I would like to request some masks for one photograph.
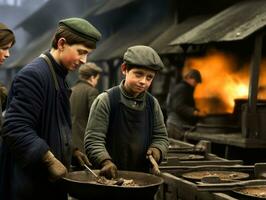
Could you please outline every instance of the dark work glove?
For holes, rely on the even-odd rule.
[[[115,164],[110,160],[106,160],[104,161],[103,161],[101,165],[102,167],[102,169],[100,171],[100,175],[104,176],[108,179],[117,178],[117,168]]]
[[[161,153],[159,149],[154,147],[150,147],[148,150],[146,156],[147,154],[147,158],[149,155],[152,155],[156,162],[159,163],[161,157]]]
[[[90,167],[91,166],[93,165],[89,162],[89,161],[86,155],[83,153],[78,149],[74,149],[73,153],[72,157],[73,155],[73,161],[74,159],[75,163],[79,163],[77,164],[83,167],[84,165],[85,164]]]
[[[52,153],[53,152],[49,151],[43,156],[43,162],[46,166],[48,170],[49,174],[49,175],[48,179],[53,182],[59,179],[64,176],[67,172],[67,170],[65,166],[57,159],[55,157]]]

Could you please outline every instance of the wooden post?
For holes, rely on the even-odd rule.
[[[248,98],[248,104],[244,114],[244,120],[242,120],[242,130],[245,137],[258,137],[259,133],[258,133],[257,112],[257,100],[258,88],[260,67],[262,51],[263,37],[263,36],[262,32],[258,32],[255,37],[253,53],[251,62],[250,71],[249,93]]]

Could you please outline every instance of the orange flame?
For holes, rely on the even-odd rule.
[[[204,57],[190,57],[186,59],[184,69],[184,75],[189,69],[193,68],[198,69],[201,73],[203,82],[196,87],[195,94],[196,104],[199,109],[203,110],[208,113],[223,113],[227,112],[232,113],[234,108],[234,99],[244,98],[248,98],[249,88],[249,80],[250,82],[249,72],[250,64],[246,64],[243,66],[238,66],[237,57],[231,54],[219,51],[215,49],[210,49]],[[266,99],[266,71],[261,69],[258,99]],[[266,67],[266,59],[264,58],[261,63],[262,67]]]

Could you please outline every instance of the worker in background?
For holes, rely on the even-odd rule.
[[[86,129],[84,142],[86,153],[92,163],[96,168],[100,168],[100,174],[108,178],[113,178],[117,177],[117,170],[123,170],[149,172],[152,167],[147,157],[153,157],[158,164],[161,162],[166,155],[168,148],[168,138],[163,116],[160,106],[156,98],[147,92],[157,72],[164,67],[159,55],[150,47],[141,45],[137,45],[128,48],[124,55],[121,67],[121,71],[125,78],[120,84],[100,94],[95,100],[92,105]]]
[[[71,111],[72,127],[72,137],[74,146],[78,147],[84,153],[84,143],[83,145],[85,129],[87,124],[88,119],[90,110],[92,103],[99,93],[98,89],[96,87],[98,83],[102,69],[92,62],[88,62],[79,68],[79,79],[75,85],[71,88],[72,92],[70,98]]]
[[[10,56],[10,51],[9,53],[10,48],[14,45],[16,41],[15,40],[15,36],[12,30],[8,28],[5,24],[1,23],[0,24],[0,65],[2,65],[6,59]]]
[[[15,36],[12,30],[2,23],[0,23],[0,64],[1,66],[10,55],[10,49],[15,43]],[[6,106],[7,93],[8,93],[7,89],[1,82],[0,84],[0,114],[1,112],[0,121],[0,130],[1,132],[2,118],[2,111],[4,111]]]
[[[202,82],[202,78],[200,73],[201,72],[195,69],[191,69],[184,77],[182,81],[176,84],[169,92],[167,99],[167,120],[166,122],[168,134],[169,137],[180,140],[183,140],[185,131],[190,130],[196,123],[199,117],[205,116],[207,113],[203,112],[196,108],[194,97],[194,91],[198,84]]]
[[[67,193],[58,180],[66,174],[70,168],[72,159],[78,160],[82,166],[88,161],[87,157],[81,152],[73,147],[71,141],[71,121],[69,97],[71,91],[66,82],[66,77],[69,71],[73,71],[77,69],[83,64],[87,62],[87,57],[96,47],[96,42],[100,39],[101,35],[99,31],[91,24],[87,20],[79,18],[68,18],[59,21],[57,29],[52,41],[51,48],[35,59],[20,70],[16,75],[12,83],[8,97],[7,107],[3,126],[2,135],[3,141],[0,147],[0,199],[11,200],[49,200],[47,199],[67,200]]]

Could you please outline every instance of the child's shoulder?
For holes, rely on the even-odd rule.
[[[111,92],[116,92],[120,90],[119,86],[118,85],[105,90],[104,92],[108,94],[113,93]]]
[[[157,101],[156,97],[151,94],[151,93],[147,91],[146,94],[147,98],[149,98],[154,101]]]

